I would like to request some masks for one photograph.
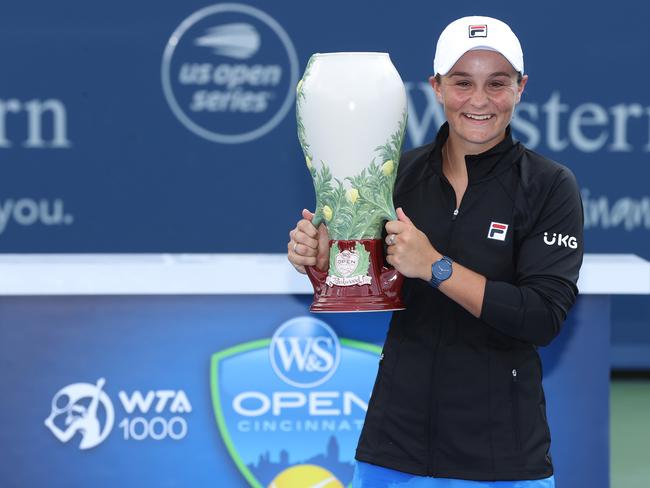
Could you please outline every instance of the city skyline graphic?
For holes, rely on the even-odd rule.
[[[292,462],[290,454],[287,449],[282,448],[277,455],[277,461],[273,461],[269,449],[260,454],[256,463],[249,463],[247,466],[259,482],[264,486],[268,486],[278,474],[292,466],[307,464],[313,464],[324,468],[331,472],[346,487],[352,480],[354,468],[354,462],[340,461],[340,448],[338,440],[333,434],[329,439],[325,447],[324,452],[303,460]]]

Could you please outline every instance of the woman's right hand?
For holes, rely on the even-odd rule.
[[[301,273],[306,274],[305,266],[315,266],[323,271],[327,270],[329,258],[329,238],[327,227],[322,223],[318,229],[312,224],[314,214],[305,208],[302,212],[303,219],[299,221],[294,229],[289,232],[290,239],[288,246],[288,259],[295,268]]]

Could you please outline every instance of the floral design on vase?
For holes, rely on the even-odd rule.
[[[316,208],[313,224],[317,226],[324,221],[327,225],[330,238],[334,240],[367,239],[381,238],[384,221],[397,219],[392,197],[407,119],[407,111],[403,113],[402,118],[397,124],[397,129],[384,144],[375,149],[377,155],[361,173],[341,181],[333,177],[326,162],[322,160],[319,171],[315,167],[299,109],[306,95],[301,90],[303,82],[309,76],[314,57],[312,56],[307,65],[304,76],[299,82],[297,88],[297,120],[298,136],[305,158],[306,164],[313,178],[316,196]]]

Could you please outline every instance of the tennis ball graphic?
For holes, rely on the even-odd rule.
[[[298,465],[290,467],[280,473],[271,483],[268,488],[344,488],[342,483],[330,472],[319,466],[306,464],[304,465]]]

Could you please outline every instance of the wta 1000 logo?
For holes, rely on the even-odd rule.
[[[341,338],[324,322],[312,317],[297,317],[282,324],[271,338],[245,343],[214,354],[211,365],[211,387],[216,420],[225,444],[239,470],[251,486],[276,488],[297,486],[334,488],[348,486],[352,479],[354,454],[377,369],[380,348],[372,344]]]
[[[267,13],[248,5],[233,3],[222,3],[202,8],[181,22],[169,39],[163,57],[161,77],[164,94],[173,113],[184,126],[201,137],[219,143],[242,143],[254,140],[269,132],[281,122],[292,106],[298,77],[298,64],[296,51],[290,38],[282,26]]]
[[[50,414],[44,421],[45,425],[60,442],[67,443],[79,438],[78,448],[82,450],[92,449],[103,443],[110,435],[115,425],[116,411],[115,404],[104,390],[106,378],[99,378],[96,383],[73,383],[62,388],[53,396]],[[179,440],[185,438],[188,432],[188,425],[185,416],[193,410],[188,398],[183,390],[151,390],[144,393],[139,390],[131,392],[120,390],[117,396],[126,415],[119,421],[118,426],[124,440],[142,441],[148,439],[159,441],[164,439]]]

